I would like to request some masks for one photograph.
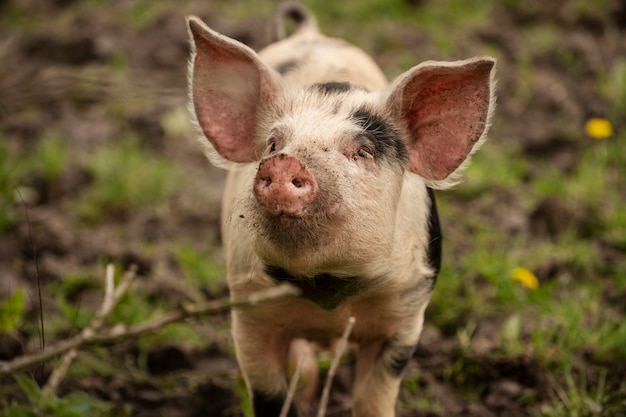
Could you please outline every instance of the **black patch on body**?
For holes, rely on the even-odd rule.
[[[297,69],[300,65],[300,61],[293,59],[291,59],[283,62],[277,65],[275,69],[279,74],[284,75]]]
[[[301,289],[301,297],[309,300],[326,310],[332,310],[341,304],[345,299],[356,294],[364,289],[363,281],[357,277],[342,278],[329,274],[318,274],[312,277],[298,277],[291,274],[282,268],[274,266],[265,265],[265,273],[279,283],[287,282]]]
[[[329,94],[327,95],[336,94],[340,94],[349,91],[354,88],[350,83],[346,82],[340,82],[332,81],[329,82],[313,84],[311,88],[315,89],[319,92],[323,94]]]
[[[429,231],[428,260],[428,264],[434,271],[431,277],[432,281],[432,287],[434,287],[439,272],[441,267],[442,257],[442,236],[440,224],[434,191],[428,186],[427,190],[430,203],[430,208],[428,221]]]
[[[270,396],[255,391],[253,394],[253,408],[255,417],[274,417],[279,416],[285,399],[285,395]],[[287,415],[290,417],[297,417],[296,411],[292,403]]]
[[[412,357],[416,347],[415,345],[396,345],[393,338],[389,340],[385,341],[379,357],[389,354],[391,359],[386,365],[390,375],[394,377],[400,377],[402,373],[408,364]]]
[[[363,145],[370,148],[376,159],[383,157],[391,161],[396,161],[404,167],[408,162],[408,150],[397,129],[385,119],[363,108],[359,108],[349,117],[365,132],[357,139],[363,142]]]

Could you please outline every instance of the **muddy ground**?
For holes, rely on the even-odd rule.
[[[0,0],[0,15],[6,15],[0,30],[0,137],[16,155],[27,155],[50,133],[63,138],[69,149],[68,163],[53,181],[37,168],[19,176],[20,197],[10,206],[14,220],[0,235],[0,301],[18,287],[27,289],[25,323],[18,332],[0,334],[0,359],[7,360],[40,346],[38,281],[44,317],[59,309],[52,289],[67,275],[88,274],[99,283],[106,262],[111,261],[122,267],[139,265],[137,284],[150,300],[172,306],[199,296],[183,282],[184,271],[171,252],[172,242],[185,241],[219,259],[219,201],[224,173],[208,165],[187,126],[173,128],[163,122],[184,115],[188,47],[183,15],[198,14],[215,28],[258,49],[265,44],[265,15],[237,20],[220,16],[221,2],[157,3],[138,11],[133,1],[115,1],[108,5],[70,0]],[[547,2],[524,7],[512,1],[492,8],[490,18],[494,23],[457,35],[457,59],[473,55],[488,45],[498,53],[498,109],[491,138],[521,138],[520,152],[527,158],[551,159],[559,172],[568,173],[577,162],[583,145],[576,132],[588,117],[606,115],[613,107],[597,89],[595,74],[618,57],[626,57],[626,8],[616,1],[612,13],[576,15],[561,13],[563,2]],[[146,346],[130,341],[108,347],[115,369],[124,369],[135,377],[96,372],[68,376],[59,387],[59,395],[80,391],[115,405],[118,412],[138,416],[240,416],[242,386],[228,337],[228,315],[188,324],[215,336],[215,341],[202,348],[177,341]],[[442,331],[428,323],[410,368],[419,371],[418,388],[428,389],[437,408],[426,404],[400,409],[399,416],[503,416],[510,417],[534,415],[538,404],[554,395],[544,369],[532,358],[473,354],[471,362],[473,380],[463,383],[485,386],[480,397],[470,397],[442,373],[464,355],[453,330]],[[73,212],[73,202],[83,197],[94,182],[91,173],[77,162],[101,145],[118,141],[130,131],[140,140],[141,148],[181,166],[175,192],[156,208],[110,209],[99,221],[85,222]],[[540,211],[515,213],[523,219],[515,223],[497,207],[492,208],[497,228],[541,235],[546,239],[572,224],[594,234],[593,219],[556,201],[548,200]],[[389,26],[389,36],[397,40],[392,52],[379,46],[369,50],[387,71],[397,73],[399,51],[415,54],[415,62],[439,56],[426,35],[415,28]],[[520,28],[539,23],[557,26],[562,49],[541,51],[530,57],[521,57],[525,42]],[[347,416],[350,375],[349,358],[338,373],[328,416]],[[101,289],[96,285],[75,290],[72,300],[79,306],[97,305]],[[26,402],[10,377],[0,377],[4,398],[0,400],[0,410],[12,401]],[[532,64],[538,88],[523,96],[523,62]],[[29,374],[43,384],[55,363],[32,369]],[[607,246],[607,259],[624,259],[620,248]],[[226,295],[223,285],[200,296],[214,298]],[[46,344],[62,338],[61,332],[49,336]],[[414,8],[429,7],[426,2],[411,2]],[[169,380],[167,391],[158,381]],[[525,396],[535,399],[529,403],[519,400]],[[75,331],[70,326],[63,329],[68,335]]]

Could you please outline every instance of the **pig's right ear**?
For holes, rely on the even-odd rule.
[[[255,52],[241,43],[220,34],[212,30],[196,17],[188,17],[187,22],[192,45],[192,51],[189,67],[189,93],[191,98],[190,107],[197,124],[208,142],[204,141],[208,157],[219,164],[219,160],[213,157],[215,152],[228,161],[244,163],[257,160],[264,146],[258,139],[257,129],[261,113],[267,104],[275,102],[280,92],[280,88],[270,69],[263,63]]]

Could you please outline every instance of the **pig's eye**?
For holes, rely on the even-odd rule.
[[[367,159],[374,159],[373,154],[368,150],[364,148],[359,148],[357,152],[357,155],[362,158]]]
[[[274,138],[270,138],[268,141],[267,148],[270,154],[276,151],[276,143]]]

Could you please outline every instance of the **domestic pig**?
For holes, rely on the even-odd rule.
[[[441,260],[441,235],[433,190],[453,186],[472,154],[484,142],[494,104],[494,58],[482,57],[452,62],[427,61],[410,69],[389,84],[381,70],[367,54],[344,41],[321,35],[314,16],[301,5],[291,3],[280,6],[275,16],[277,40],[258,53],[239,42],[210,29],[196,16],[187,19],[192,48],[189,66],[190,111],[206,155],[215,165],[229,169],[222,210],[222,232],[230,294],[239,298],[287,281],[301,289],[301,295],[231,312],[237,360],[243,372],[256,417],[278,416],[286,395],[290,346],[313,355],[314,349],[301,349],[310,341],[328,343],[341,335],[350,317],[356,318],[349,340],[356,346],[352,416],[392,417],[403,370],[411,358],[422,330],[424,313],[434,287]],[[283,35],[287,19],[296,21],[296,28],[290,36]],[[289,416],[297,415],[292,406]]]

